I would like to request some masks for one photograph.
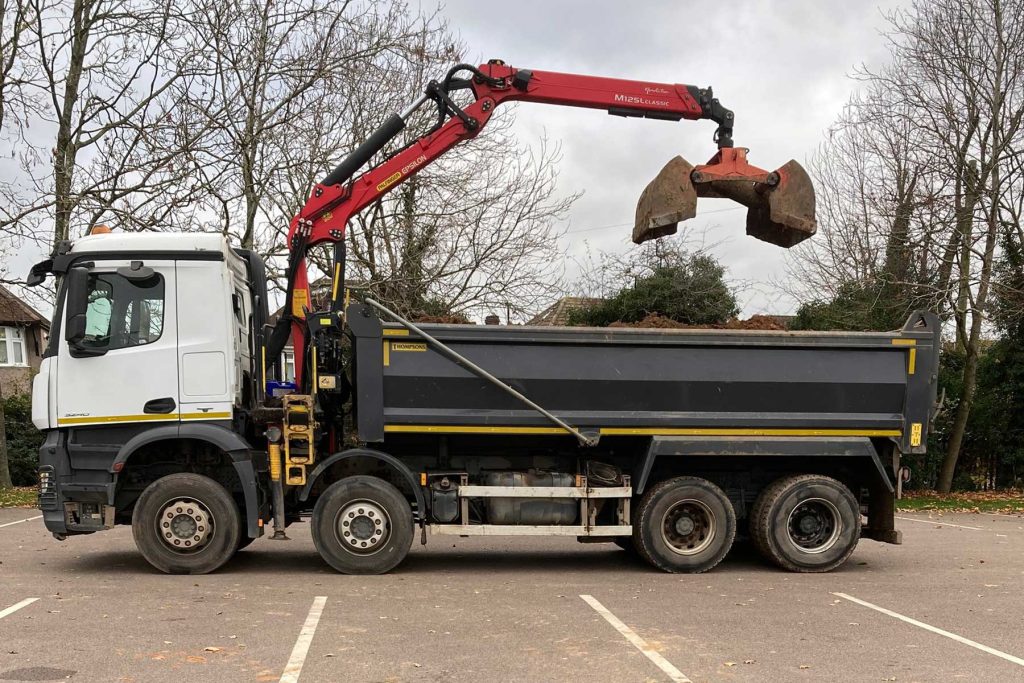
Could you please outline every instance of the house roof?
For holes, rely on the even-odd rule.
[[[0,284],[0,324],[11,324],[24,325],[39,324],[45,329],[49,330],[49,321],[32,307],[26,303],[19,297]]]
[[[600,302],[600,298],[578,297],[563,297],[542,312],[530,319],[525,325],[542,326],[563,326],[567,324],[569,314],[576,310],[594,305]]]

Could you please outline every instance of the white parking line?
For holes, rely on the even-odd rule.
[[[941,526],[946,526],[971,530],[985,530],[985,529],[977,527],[953,524],[951,523],[941,522],[930,519],[920,519],[901,517],[895,517],[895,519],[906,521],[929,524]]]
[[[940,635],[1016,664],[1024,667],[1024,659],[1003,652],[977,642],[911,618],[843,593],[833,592],[832,594],[840,598],[847,600]]]
[[[42,514],[37,516],[28,518],[2,524],[0,524],[0,528],[8,527],[13,525],[40,519],[42,518]]]
[[[319,621],[323,611],[327,598],[326,596],[317,596],[314,600],[294,647],[289,660],[280,679],[280,683],[297,683]]]
[[[583,599],[635,647],[657,666],[675,683],[691,683],[693,682],[669,662],[631,629],[608,610],[597,600],[590,595],[579,595]]]
[[[0,611],[0,620],[40,599],[36,597],[30,597],[32,598],[27,598],[18,603]]]

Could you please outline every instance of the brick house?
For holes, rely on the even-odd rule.
[[[11,291],[0,285],[0,388],[4,396],[31,391],[31,379],[38,370],[49,330],[49,321]]]

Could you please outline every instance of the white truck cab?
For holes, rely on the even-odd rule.
[[[241,402],[253,356],[249,338],[252,307],[246,263],[219,234],[112,233],[86,237],[76,241],[66,255],[72,259],[58,298],[49,345],[33,387],[33,423],[41,430],[70,426],[231,420],[233,407]],[[84,304],[84,315],[75,313],[75,304]],[[66,334],[78,325],[77,338],[69,338]]]
[[[60,244],[52,258],[34,267],[28,281],[34,285],[53,273],[59,283],[49,342],[33,385],[32,416],[34,425],[46,434],[40,453],[40,505],[48,529],[59,538],[76,533],[87,533],[130,521],[131,503],[148,481],[166,471],[205,472],[222,477],[244,513],[238,538],[260,536],[260,506],[251,447],[252,427],[249,417],[262,376],[259,336],[267,318],[264,264],[253,252],[233,249],[222,235],[213,233],[107,233]]]

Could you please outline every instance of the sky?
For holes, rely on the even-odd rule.
[[[749,162],[772,171],[792,158],[805,165],[857,85],[849,76],[859,64],[878,66],[885,62],[884,15],[909,0],[744,0],[728,3],[686,0],[648,0],[629,2],[570,0],[516,0],[515,4],[462,0],[447,0],[440,11],[467,47],[466,61],[477,63],[496,57],[515,67],[711,87],[722,104],[736,112],[735,145],[750,148]],[[561,146],[558,193],[582,193],[565,222],[566,280],[572,281],[587,253],[627,251],[636,203],[643,188],[670,158],[679,154],[693,164],[705,163],[717,150],[712,140],[715,124],[709,121],[671,122],[609,116],[606,112],[524,103],[518,109],[514,129],[523,145],[536,144],[542,136]],[[791,314],[798,305],[777,286],[786,276],[787,251],[744,235],[745,209],[725,200],[702,199],[688,230],[695,247],[704,247],[726,267],[730,282],[736,287],[743,318],[758,313]],[[18,276],[45,256],[27,245],[7,258],[7,272]],[[420,0],[424,12],[434,9],[433,1]]]
[[[848,77],[860,64],[879,66],[885,62],[884,15],[901,4],[898,0],[851,2],[847,0],[760,0],[723,3],[687,0],[644,0],[640,2],[521,0],[512,3],[448,0],[442,10],[469,49],[465,59],[479,63],[497,57],[513,67],[713,87],[716,97],[736,114],[735,145],[750,148],[749,163],[771,170],[793,158],[804,166],[858,84]],[[519,106],[515,127],[524,143],[545,136],[562,146],[559,193],[584,192],[573,206],[564,240],[570,259],[566,266],[569,279],[588,250],[622,252],[628,248],[636,202],[645,186],[669,159],[678,154],[693,164],[705,163],[716,151],[713,121],[668,122],[616,117],[600,111],[527,104]],[[756,313],[791,314],[798,305],[776,286],[786,275],[787,251],[744,235],[745,209],[728,201],[702,199],[689,228],[697,246],[706,247],[727,269],[730,280],[736,284],[743,318]]]

